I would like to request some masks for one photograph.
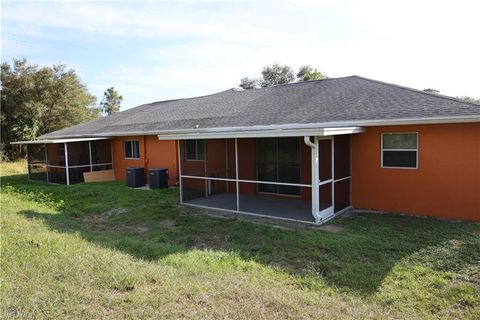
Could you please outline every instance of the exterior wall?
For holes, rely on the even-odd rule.
[[[177,145],[175,141],[164,141],[158,140],[157,136],[132,136],[130,137],[119,137],[112,139],[112,144],[113,164],[116,180],[125,180],[126,169],[131,166],[140,166],[145,168],[146,179],[150,168],[169,168],[169,185],[176,185],[178,181],[177,150]],[[139,140],[139,145],[140,159],[125,159],[124,150],[124,140]],[[148,179],[144,181],[148,183]]]
[[[463,124],[449,124],[367,127],[365,133],[352,135],[352,205],[357,208],[469,220],[480,220],[480,123],[467,123]],[[112,140],[113,164],[116,178],[124,181],[126,168],[130,166],[144,166],[147,173],[149,168],[160,167],[169,168],[169,185],[178,184],[177,145],[176,141],[161,141],[155,136],[137,136],[135,137],[119,137]],[[419,132],[418,159],[418,169],[403,169],[381,168],[381,134],[391,132]],[[209,141],[207,152],[207,173],[220,177],[235,178],[234,140],[217,139]],[[238,139],[239,161],[239,179],[256,180],[256,139]],[[310,150],[301,140],[301,183],[310,184]],[[140,160],[124,159],[124,140],[138,140],[140,148]],[[186,173],[204,173],[204,161],[183,161],[182,167]],[[240,183],[241,194],[257,194],[255,184]],[[311,201],[311,188],[302,188],[301,199]],[[56,161],[56,150],[49,148],[49,161]],[[235,192],[235,183],[229,183],[227,192]],[[226,184],[216,186],[218,192],[225,192]],[[198,184],[206,184],[199,180]]]
[[[368,127],[365,133],[353,135],[352,140],[352,203],[355,208],[371,209],[392,212],[470,220],[480,220],[480,123],[466,123],[462,124],[444,124],[400,126]],[[381,134],[390,132],[418,132],[418,169],[403,169],[381,168]]]

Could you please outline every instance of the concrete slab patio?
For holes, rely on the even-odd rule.
[[[314,221],[311,211],[311,203],[309,202],[296,199],[275,197],[266,195],[240,195],[240,211],[245,212],[259,214],[278,218],[291,219],[309,222],[314,222]],[[236,210],[236,195],[232,193],[223,193],[212,195],[206,198],[202,198],[184,201],[185,204],[189,204],[214,208],[230,210]]]

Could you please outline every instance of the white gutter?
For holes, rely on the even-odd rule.
[[[264,130],[224,131],[197,132],[165,134],[158,134],[158,140],[177,140],[200,139],[214,139],[237,138],[273,137],[317,136],[326,136],[346,134],[352,134],[364,132],[364,129],[360,127],[343,127],[339,128],[323,128],[301,129],[286,129]]]
[[[311,180],[312,188],[311,186],[312,198],[312,214],[314,218],[316,223],[318,223],[321,221],[319,201],[319,182],[318,184],[319,178],[319,157],[317,143],[312,143],[309,136],[304,136],[304,143],[311,148]]]

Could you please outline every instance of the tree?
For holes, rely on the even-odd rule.
[[[115,87],[109,87],[104,93],[103,98],[100,104],[100,107],[105,115],[110,115],[119,111],[120,109],[120,105],[123,99],[123,97],[113,88]]]
[[[480,105],[480,99],[476,99],[468,96],[457,96],[456,98],[464,101],[469,103],[476,104]],[[423,91],[435,94],[439,94],[440,92],[440,91],[435,89],[427,88],[428,89],[423,89]]]
[[[54,65],[50,67],[42,67],[28,63],[26,59],[14,59],[13,64],[1,63],[1,81],[2,85],[1,92],[1,152],[3,156],[13,160],[24,155],[24,150],[9,144],[13,141],[32,140],[42,134],[97,118],[100,114],[99,109],[93,106],[96,100],[94,96],[90,94],[75,72],[64,65]]]
[[[240,87],[246,90],[251,89],[253,89],[257,87],[258,80],[257,80],[253,78],[245,77],[240,80],[239,88]]]
[[[314,69],[309,65],[303,65],[299,70],[297,74],[297,80],[299,81],[320,80],[328,78],[319,71],[320,70]]]
[[[438,90],[430,88],[423,89],[424,92],[426,92],[434,94],[438,94],[441,92]]]
[[[257,80],[253,78],[245,77],[240,80],[240,87],[244,89],[251,89],[255,88],[259,85],[262,87],[268,87],[276,85],[290,83],[295,80],[294,70],[291,67],[274,63],[274,64],[265,66],[261,73],[261,78]],[[318,70],[313,68],[309,65],[304,65],[299,70],[297,74],[297,81],[305,81],[326,79],[327,77]]]
[[[261,73],[262,74],[262,78],[260,82],[261,87],[268,87],[276,85],[289,83],[294,81],[295,79],[294,73],[291,67],[285,65],[283,66],[278,64],[277,62],[272,65],[264,67]]]
[[[457,97],[457,98],[465,101],[466,102],[467,102],[480,105],[480,99],[476,99],[471,97],[465,96],[460,96],[462,97]]]

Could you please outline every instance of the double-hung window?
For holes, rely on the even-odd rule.
[[[203,140],[187,140],[185,146],[185,159],[188,160],[193,161],[198,160],[202,161],[205,160],[205,141]]]
[[[418,168],[418,133],[383,133],[381,141],[382,145],[382,153],[381,155],[383,168]]]
[[[140,159],[139,142],[138,140],[125,140],[124,142],[124,146],[125,158],[128,159]]]

